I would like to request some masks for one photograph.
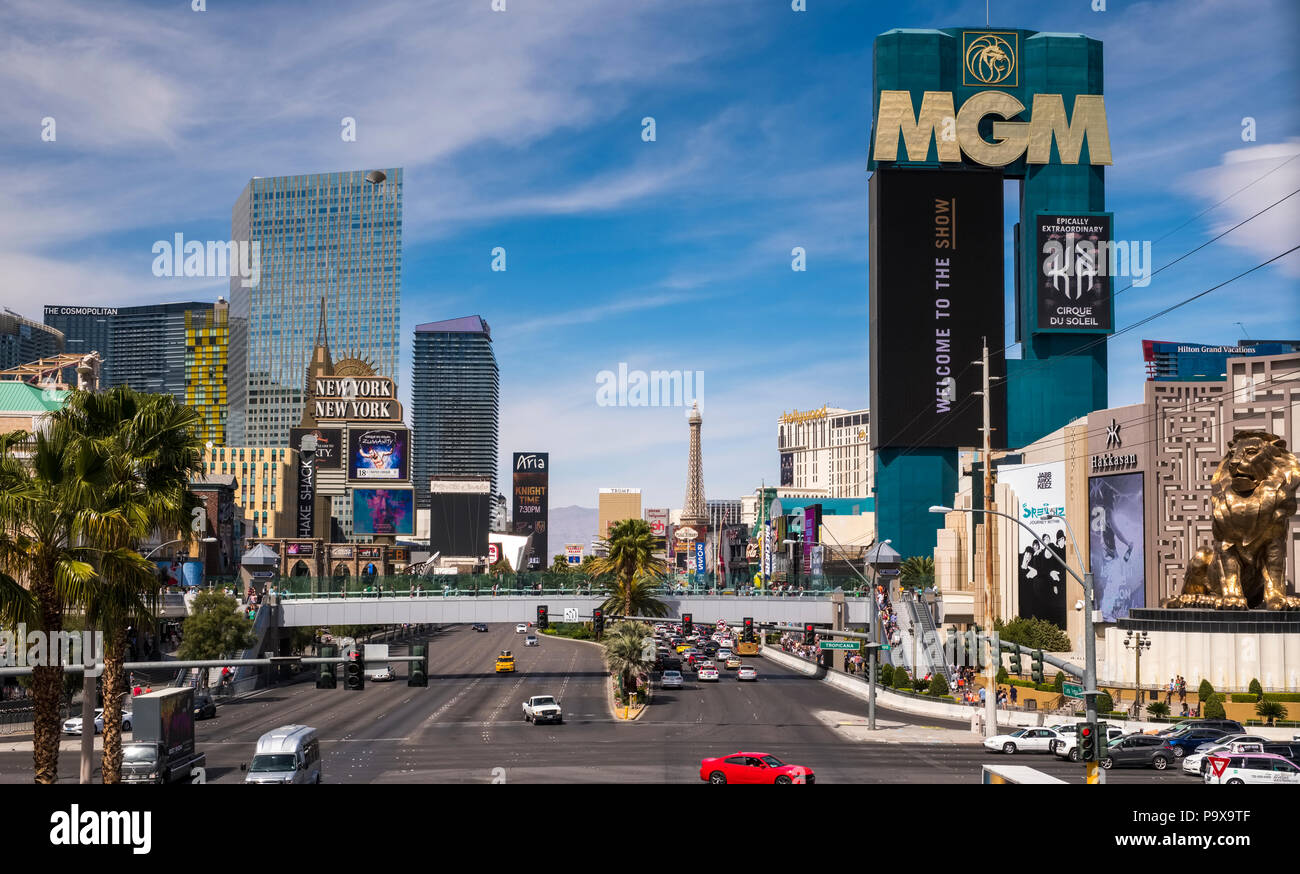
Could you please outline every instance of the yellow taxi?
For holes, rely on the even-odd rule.
[[[693,644],[687,643],[682,643],[675,647],[677,653],[682,653],[689,649],[693,648]]]
[[[511,651],[503,649],[497,657],[495,663],[495,670],[497,673],[510,672],[515,672],[515,660]]]

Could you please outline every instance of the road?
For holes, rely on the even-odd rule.
[[[788,761],[813,767],[819,783],[977,783],[982,763],[1030,765],[1066,780],[1082,782],[1082,768],[1047,755],[1025,754],[1009,757],[973,745],[847,742],[815,717],[814,711],[864,712],[863,701],[760,658],[751,660],[761,673],[758,683],[740,683],[726,670],[718,683],[697,684],[690,673],[684,690],[655,690],[653,703],[641,720],[629,723],[613,720],[606,703],[607,677],[597,645],[543,636],[539,647],[527,647],[512,625],[490,625],[486,634],[455,624],[429,637],[430,683],[427,688],[407,687],[402,665],[397,682],[367,683],[364,691],[317,690],[308,676],[221,706],[217,718],[197,723],[197,747],[207,754],[209,782],[239,783],[261,733],[296,722],[317,727],[321,738],[325,783],[374,783],[528,782],[533,783],[695,783],[700,759],[745,749],[771,752]],[[520,704],[533,694],[554,694],[564,706],[565,724],[536,726],[523,721]],[[0,752],[0,783],[23,783],[31,780],[31,752]],[[1112,770],[1106,777],[1110,783],[1195,783],[1180,773]],[[922,718],[878,707],[879,719],[965,730],[969,724]],[[61,782],[76,782],[75,738],[60,756]],[[501,648],[516,653],[517,674],[494,674],[493,659]],[[0,740],[3,750],[31,736]]]

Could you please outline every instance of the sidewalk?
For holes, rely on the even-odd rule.
[[[899,744],[904,743],[930,743],[978,745],[982,743],[982,736],[967,731],[943,728],[935,726],[914,725],[877,718],[875,731],[870,730],[867,717],[856,714],[848,714],[836,711],[813,711],[815,717],[845,739],[854,742]]]

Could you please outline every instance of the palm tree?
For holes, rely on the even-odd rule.
[[[1267,720],[1269,726],[1273,726],[1276,719],[1285,720],[1288,714],[1288,710],[1281,702],[1268,700],[1261,700],[1256,705],[1255,711],[1257,716]]]
[[[615,523],[606,539],[607,555],[591,562],[590,572],[597,576],[606,575],[611,577],[611,594],[601,607],[607,615],[645,616],[660,617],[668,614],[668,606],[657,597],[656,590],[666,572],[665,562],[653,556],[654,542],[648,523],[637,518]]]
[[[106,522],[93,511],[87,481],[96,477],[101,460],[78,440],[69,426],[47,421],[34,433],[18,431],[0,435],[0,568],[6,578],[0,588],[0,614],[25,619],[48,636],[63,630],[64,612],[78,608],[94,575],[95,548],[85,545],[94,541]],[[59,710],[63,687],[63,671],[60,665],[33,667],[34,725],[34,779],[39,785],[56,783],[60,735]],[[18,592],[17,582],[27,587]]]
[[[650,626],[636,622],[619,622],[612,627],[604,643],[606,661],[611,674],[619,676],[621,689],[630,694],[636,689],[636,677],[648,673],[653,666],[653,646],[648,654],[645,647],[645,638],[654,638]]]
[[[200,416],[170,395],[143,394],[124,386],[97,393],[74,391],[52,419],[69,426],[77,441],[100,459],[99,476],[85,484],[94,489],[94,506],[104,522],[96,531],[98,577],[88,590],[85,605],[87,622],[103,631],[105,642],[103,687],[104,713],[103,782],[120,782],[122,705],[126,692],[124,665],[129,627],[150,628],[156,620],[158,585],[155,567],[136,550],[137,544],[159,531],[164,538],[173,530],[187,537],[191,511],[199,502],[189,489],[189,477],[200,472],[200,445],[195,429]]]
[[[903,561],[900,567],[900,585],[913,588],[927,588],[934,586],[935,570],[933,557],[927,556],[914,556]]]

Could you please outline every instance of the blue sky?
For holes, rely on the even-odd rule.
[[[227,281],[155,278],[150,271],[155,240],[229,238],[233,200],[250,177],[393,166],[405,167],[402,386],[408,388],[411,332],[418,323],[478,313],[491,323],[501,372],[502,475],[512,451],[550,451],[553,505],[595,505],[598,487],[641,487],[645,506],[681,506],[685,485],[687,427],[682,408],[598,407],[597,373],[618,368],[704,371],[704,480],[710,497],[735,497],[779,476],[774,421],[785,409],[867,405],[867,139],[871,123],[871,39],[888,28],[982,25],[984,2],[807,1],[807,12],[792,12],[789,0],[506,0],[506,12],[492,12],[490,0],[396,3],[207,1],[202,13],[183,0],[134,3],[9,0],[0,17],[0,303],[39,320],[43,303],[129,304],[217,297]],[[1108,205],[1122,239],[1152,240],[1159,267],[1300,185],[1300,130],[1297,5],[1289,0],[1144,2],[1057,0],[1051,3],[992,1],[992,25],[1087,34],[1106,42],[1106,98],[1115,165],[1107,170]],[[1141,400],[1143,338],[1221,343],[1240,339],[1239,319],[1253,338],[1300,338],[1299,257],[1293,256],[1110,343],[1112,405]],[[1292,247],[1300,229],[1300,195],[1115,301],[1121,327]],[[1187,220],[1270,170],[1272,175],[1162,240]],[[794,246],[807,250],[807,271],[789,269]],[[343,117],[357,119],[356,142],[339,137]],[[1255,118],[1256,142],[1242,142],[1242,118]],[[496,246],[506,248],[507,271],[490,270]],[[45,117],[57,120],[56,141],[39,137]],[[655,118],[656,142],[641,140],[645,116]]]

